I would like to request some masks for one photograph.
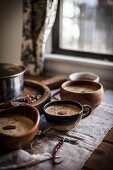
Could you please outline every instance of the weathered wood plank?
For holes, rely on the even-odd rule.
[[[37,81],[42,82],[40,81],[46,80],[49,78],[45,76],[35,76],[29,75],[25,75],[25,79]]]
[[[27,79],[38,81],[49,87],[51,90],[55,89],[60,88],[61,84],[66,81],[67,81],[67,78],[64,76],[59,76],[49,77],[51,78],[44,76],[36,76],[38,77],[34,76],[25,76],[26,80]]]
[[[89,161],[86,161],[85,165],[82,170],[87,170],[85,169],[89,170],[91,169],[92,170],[113,170],[113,145],[108,143],[102,142],[97,149],[96,149],[88,160]]]
[[[104,139],[104,142],[107,142],[113,144],[113,127],[108,133]]]

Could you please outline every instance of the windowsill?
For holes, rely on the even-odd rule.
[[[77,57],[69,56],[69,57],[64,55],[52,54],[46,54],[46,63],[45,67],[49,75],[53,75],[51,76],[58,75],[66,75],[68,77],[70,73],[75,72],[79,72],[83,71],[94,72],[94,73],[99,75],[100,77],[100,81],[104,84],[106,88],[113,88],[112,83],[113,85],[113,79],[112,75],[113,71],[113,62],[97,60],[95,59],[85,59]]]
[[[75,62],[87,64],[99,65],[100,67],[100,65],[105,66],[112,66],[113,68],[113,62],[99,60],[86,58],[82,58],[78,57],[68,56],[57,54],[46,54],[47,61],[49,58],[49,60],[53,60],[53,61],[57,60],[58,62],[58,60],[63,61],[64,59],[64,62],[68,62],[67,61],[71,63],[71,62]]]

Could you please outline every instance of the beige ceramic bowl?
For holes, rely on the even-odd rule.
[[[88,81],[99,82],[100,79],[99,76],[92,72],[76,72],[74,73],[73,73],[69,75],[69,79],[73,81],[76,80]]]
[[[23,105],[25,106],[16,106],[11,108],[0,112],[0,150],[4,150],[9,151],[15,150],[23,148],[28,145],[32,141],[36,134],[38,130],[39,125],[40,115],[38,110],[32,106],[28,105]]]
[[[60,90],[60,95],[61,99],[70,99],[81,103],[82,104],[88,104],[93,109],[94,109],[101,104],[102,101],[104,96],[104,92],[103,85],[100,83],[89,81],[67,81],[63,83]]]

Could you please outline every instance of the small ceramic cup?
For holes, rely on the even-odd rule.
[[[73,73],[69,75],[69,79],[73,81],[74,80],[84,80],[96,82],[99,82],[99,78],[100,80],[99,76],[94,73],[90,72],[77,72]]]
[[[69,130],[73,128],[79,123],[81,119],[87,117],[89,115],[90,115],[92,109],[91,108],[89,105],[83,105],[77,102],[70,100],[61,100],[57,101],[53,101],[46,104],[43,109],[46,120],[51,127],[57,130],[64,131],[65,131]]]

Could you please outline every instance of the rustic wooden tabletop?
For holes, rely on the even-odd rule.
[[[113,170],[113,127],[106,136],[102,142],[92,154],[91,156],[86,162],[83,168],[81,169],[84,170]]]
[[[112,128],[103,140],[102,142],[92,154],[88,160],[86,162],[83,168],[81,169],[84,170],[113,170],[113,128]],[[60,85],[64,80],[65,82],[65,77],[57,77],[49,78],[49,82],[48,79],[48,77],[44,76],[35,77],[33,76],[26,76],[27,79],[31,79],[42,82],[42,81],[48,86],[52,89],[54,89],[54,86],[55,88],[57,83],[60,87]],[[58,81],[59,79],[60,81],[60,82]]]
[[[84,168],[83,166],[82,170],[113,170],[113,128],[112,128],[105,137],[99,146],[97,147],[89,158],[85,163]],[[58,77],[60,76],[53,77],[52,80],[50,77],[44,76],[25,76],[25,79],[32,80],[34,80],[42,83],[46,85],[51,89],[49,90],[53,90],[55,88],[61,87],[60,86],[66,79],[66,77],[62,76]]]

